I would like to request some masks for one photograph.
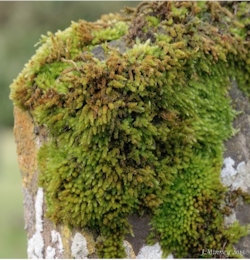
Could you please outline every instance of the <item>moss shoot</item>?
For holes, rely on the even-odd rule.
[[[229,2],[225,4],[214,2],[143,2],[135,9],[126,8],[127,15],[108,15],[93,23],[82,21],[74,22],[65,30],[42,37],[37,51],[11,86],[11,98],[14,104],[31,114],[36,124],[48,128],[49,139],[40,149],[38,157],[40,173],[40,184],[46,192],[47,217],[56,222],[79,228],[89,227],[99,231],[100,236],[97,241],[98,255],[102,258],[124,258],[123,238],[131,229],[127,219],[129,214],[144,212],[151,214],[152,231],[148,239],[149,243],[159,241],[165,256],[172,252],[175,257],[200,257],[203,249],[220,249],[233,251],[233,244],[247,233],[247,229],[237,223],[225,228],[223,211],[220,207],[227,191],[220,182],[220,173],[223,161],[224,141],[233,135],[232,122],[237,113],[232,108],[228,92],[231,79],[236,79],[240,88],[249,94],[250,56],[249,52],[250,4],[246,2]]]

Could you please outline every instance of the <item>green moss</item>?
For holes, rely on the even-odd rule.
[[[221,206],[226,191],[220,182],[219,175],[222,164],[223,142],[233,134],[232,121],[237,113],[232,109],[228,93],[231,75],[236,78],[241,89],[249,94],[249,44],[247,37],[248,20],[244,11],[248,3],[239,3],[239,11],[233,15],[230,11],[231,6],[224,7],[217,3],[171,2],[153,2],[139,4],[134,17],[108,16],[94,24],[81,21],[74,23],[65,31],[43,36],[37,52],[11,86],[11,97],[15,105],[29,111],[37,124],[45,126],[49,131],[50,137],[48,142],[44,143],[39,152],[40,184],[46,192],[47,216],[56,223],[61,222],[72,227],[82,228],[86,226],[97,229],[101,233],[97,246],[100,257],[109,258],[125,257],[122,241],[131,228],[127,220],[128,214],[145,211],[152,215],[152,232],[148,241],[159,240],[165,256],[172,251],[178,257],[199,257],[203,249],[219,249],[226,244],[228,249],[242,236],[247,234],[246,228],[236,224],[225,228]],[[122,53],[105,43],[120,38],[127,42],[127,49]],[[97,44],[101,44],[106,56],[106,60],[98,60],[92,53]]]
[[[128,27],[128,26],[125,22],[121,21],[117,21],[117,22],[113,24],[105,29],[93,32],[93,37],[94,35],[92,42],[91,42],[93,45],[103,43],[101,42],[116,40],[114,39],[118,39],[127,33]]]

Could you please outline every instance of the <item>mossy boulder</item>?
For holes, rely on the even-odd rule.
[[[224,142],[235,133],[232,122],[237,113],[232,107],[228,92],[231,78],[237,80],[239,87],[249,95],[249,74],[250,70],[249,33],[250,20],[248,16],[250,6],[248,2],[230,3],[224,5],[214,2],[143,2],[135,9],[126,8],[126,14],[106,15],[93,24],[85,21],[74,22],[65,30],[42,37],[37,51],[11,86],[11,95],[14,105],[30,113],[38,132],[40,127],[46,128],[48,137],[39,150],[38,158],[40,173],[39,181],[46,194],[47,217],[56,223],[61,223],[74,227],[95,229],[100,235],[97,246],[100,258],[125,258],[123,243],[124,235],[133,231],[127,220],[130,214],[150,214],[152,229],[147,242],[159,241],[165,256],[172,252],[177,257],[200,257],[204,248],[233,250],[233,244],[247,233],[247,228],[235,223],[229,227],[225,226],[221,204],[227,192],[220,181],[220,172],[223,162]]]

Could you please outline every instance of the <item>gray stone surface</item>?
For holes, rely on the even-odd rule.
[[[233,137],[228,140],[225,145],[226,149],[224,154],[224,158],[231,157],[235,162],[235,168],[241,162],[250,163],[250,104],[249,99],[242,91],[241,92],[234,81],[230,91],[230,95],[232,99],[232,104],[234,109],[242,112],[235,119],[233,124],[234,128],[239,130],[237,134]],[[243,201],[239,201],[237,206],[235,210],[236,214],[236,219],[243,225],[250,224],[250,205],[246,203],[245,205]],[[242,238],[239,242],[235,247],[246,258],[250,258],[250,234],[246,237]]]

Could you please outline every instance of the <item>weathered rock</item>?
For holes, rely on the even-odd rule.
[[[132,54],[132,57],[128,55],[119,55],[125,53],[129,48],[132,48],[125,40],[129,40],[133,43],[137,34],[142,41],[146,41],[146,43],[138,43],[135,48],[139,54],[144,53],[144,50],[153,46],[150,46],[150,39],[153,44],[156,41],[155,35],[151,32],[144,33],[140,27],[150,22],[151,26],[153,27],[162,19],[163,21],[170,7],[168,4],[156,4],[151,6],[158,12],[160,20],[155,19],[152,17],[150,19],[143,19],[144,12],[143,9],[147,7],[147,4],[142,3],[135,13],[139,16],[134,19],[135,27],[131,27],[127,38],[121,38],[117,40],[117,37],[121,35],[116,31],[116,37],[113,38],[116,39],[108,43],[105,43],[106,45],[95,45],[94,48],[90,48],[87,52],[81,51],[76,60],[70,60],[68,49],[70,49],[71,43],[68,39],[64,43],[64,33],[58,33],[57,43],[53,35],[51,38],[48,38],[48,44],[51,44],[53,47],[48,58],[43,52],[42,58],[38,55],[38,59],[31,60],[23,75],[19,79],[14,87],[14,91],[16,95],[15,104],[25,109],[21,110],[15,106],[15,136],[17,144],[18,160],[23,182],[25,225],[28,235],[28,258],[42,258],[42,257],[48,257],[48,258],[71,258],[71,257],[86,258],[86,257],[93,258],[97,257],[96,245],[103,245],[106,241],[104,235],[99,236],[100,234],[94,229],[81,228],[81,226],[86,226],[84,218],[86,215],[80,215],[82,209],[79,210],[79,203],[78,208],[74,208],[74,222],[71,221],[71,216],[73,220],[71,207],[75,206],[74,201],[68,201],[68,193],[57,193],[58,190],[61,191],[61,187],[64,186],[62,191],[72,192],[73,195],[78,194],[77,198],[83,203],[79,193],[75,193],[75,190],[65,190],[68,183],[66,181],[60,186],[60,189],[55,189],[57,191],[54,194],[57,194],[54,199],[59,203],[57,204],[55,202],[52,217],[50,216],[57,224],[54,224],[47,218],[45,213],[50,205],[46,205],[42,188],[40,187],[38,189],[41,174],[49,173],[46,167],[43,173],[40,173],[38,168],[38,152],[41,146],[51,138],[53,138],[53,134],[50,135],[48,133],[49,129],[41,125],[46,125],[47,122],[43,122],[38,126],[36,124],[38,121],[34,122],[36,120],[35,115],[39,114],[39,112],[44,111],[38,108],[53,99],[53,104],[50,104],[48,106],[50,108],[56,105],[60,109],[66,108],[67,104],[70,108],[71,102],[73,102],[80,97],[78,94],[83,90],[80,88],[78,93],[74,93],[76,88],[75,86],[69,90],[68,86],[59,84],[59,91],[57,92],[50,85],[47,86],[49,90],[45,91],[37,85],[29,82],[33,82],[33,78],[36,77],[36,72],[34,76],[29,70],[33,72],[33,64],[36,64],[40,70],[41,64],[53,64],[56,60],[57,66],[59,62],[62,67],[66,64],[70,64],[71,67],[63,67],[64,68],[59,74],[62,73],[65,80],[77,79],[74,74],[76,72],[76,74],[81,71],[85,73],[86,71],[85,65],[91,65],[88,68],[89,69],[89,74],[93,75],[91,76],[91,79],[83,77],[81,84],[86,84],[87,81],[92,86],[92,83],[95,88],[91,89],[91,93],[94,97],[93,99],[91,95],[92,101],[98,100],[101,105],[103,101],[103,107],[98,111],[99,108],[94,106],[91,109],[93,108],[93,113],[88,113],[92,115],[88,122],[92,122],[92,126],[94,125],[94,122],[97,117],[103,114],[106,116],[107,110],[114,110],[115,107],[113,101],[116,101],[117,96],[114,96],[114,100],[109,100],[110,98],[106,92],[99,97],[99,88],[103,88],[105,90],[105,87],[110,86],[107,84],[112,83],[110,88],[112,92],[112,86],[117,89],[124,87],[124,76],[129,77],[129,80],[133,82],[137,78],[141,80],[143,79],[141,71],[136,71],[136,67],[134,71],[125,71],[125,73],[121,75],[118,74],[124,69],[121,65],[121,62],[126,62],[125,58],[135,60]],[[249,191],[246,184],[249,176],[250,155],[250,131],[249,131],[250,108],[248,100],[244,95],[237,87],[235,83],[232,86],[230,93],[232,97],[232,103],[236,110],[242,110],[242,113],[234,121],[235,128],[239,129],[238,133],[224,144],[226,145],[226,150],[224,154],[224,158],[228,158],[231,157],[231,160],[225,160],[225,168],[223,174],[227,176],[222,176],[222,181],[224,177],[227,178],[226,185],[228,185],[231,190],[233,186],[242,187],[239,185],[244,184],[245,191]],[[151,217],[148,212],[152,213],[156,204],[158,206],[162,201],[159,199],[151,200],[156,195],[153,192],[151,197],[147,193],[144,193],[138,198],[145,198],[146,204],[146,209],[143,208],[141,209],[141,215],[132,214],[135,208],[131,207],[129,212],[131,213],[128,218],[131,225],[132,224],[132,235],[127,235],[122,245],[121,242],[118,247],[124,248],[128,258],[135,258],[137,254],[138,258],[146,257],[162,257],[163,253],[157,240],[156,243],[152,247],[146,246],[146,239],[151,228],[149,224]],[[232,221],[238,219],[241,224],[247,224],[250,223],[249,218],[249,205],[246,205],[239,199],[239,202],[236,208],[232,207],[232,212],[233,214],[226,219],[226,225],[229,226]],[[112,59],[109,59],[109,64],[112,69],[112,64],[115,63],[117,75],[117,81],[113,81],[114,74],[113,71],[110,71],[111,77],[109,78],[110,75],[105,75],[108,78],[100,77],[99,79],[98,76],[91,74],[92,72],[91,68],[94,68],[98,74],[98,67],[101,61],[105,62],[106,59],[110,58],[109,55],[109,51],[106,51],[112,49]],[[175,127],[181,121],[174,109],[168,111],[168,108],[165,109],[167,111],[160,111],[159,116],[157,115],[154,122],[157,125],[160,122],[166,120],[169,122],[171,127]],[[91,29],[98,28],[101,24],[88,24],[85,21],[77,25],[77,33],[81,32],[80,37],[84,37],[81,39],[85,44],[88,44],[93,35],[90,34]],[[210,49],[210,40],[206,38],[204,33],[202,40],[200,42],[200,48],[203,47],[203,40],[206,44],[205,54],[211,52],[209,57],[216,62],[218,60],[218,55],[224,63],[224,55],[228,52],[224,49],[225,53],[221,53],[218,50],[220,49],[212,48]],[[171,48],[177,48],[176,55],[178,55],[180,62],[176,59],[178,62],[176,68],[179,68],[181,66],[183,57],[187,59],[190,58],[190,55],[199,51],[199,46],[192,50],[192,52],[184,53],[181,49],[184,48],[185,42],[174,42],[171,46]],[[170,59],[167,69],[164,67],[168,63],[168,59],[165,60],[162,62],[159,57],[154,60],[151,60],[152,54],[146,56],[150,64],[153,64],[154,67],[157,63],[161,69],[165,68],[168,74],[171,67],[176,65],[176,61],[172,60],[173,53],[168,58]],[[204,85],[195,84],[199,81],[199,75],[206,75],[207,80],[209,77],[207,76],[210,73],[218,75],[213,70],[210,71],[206,63],[201,63],[202,66],[204,66],[202,73],[198,75],[198,72],[191,75],[195,80],[193,80],[189,87],[204,88]],[[189,128],[189,125],[183,124],[183,135],[186,139],[183,139],[185,144],[192,144],[193,137],[195,140],[193,129]],[[247,258],[249,255],[247,244],[249,243],[249,236],[242,239],[236,246],[237,250],[241,250],[240,253]],[[207,204],[205,204],[210,206],[210,213],[212,210],[212,202],[216,201],[218,210],[215,212],[217,213],[220,210],[220,200],[217,204],[217,192],[213,201],[206,193],[199,193],[203,195]],[[73,116],[70,113],[69,120],[72,120],[75,122],[76,115],[80,115],[76,113],[83,110],[82,100],[72,109],[75,114]],[[129,109],[138,105],[137,112],[128,112],[132,114],[130,118],[135,119],[138,111],[140,113],[146,109],[144,107],[139,107],[137,102],[130,102],[128,105]],[[182,35],[181,26],[176,28],[176,31],[171,29],[169,25],[166,26],[168,34],[170,34],[172,38],[176,38],[178,34]],[[69,131],[71,135],[78,122],[71,125],[67,123],[60,129],[60,124],[58,129],[62,130],[63,133]],[[190,216],[195,212],[201,212],[198,210],[200,201],[198,201],[198,196],[194,195],[188,203],[194,203],[195,200],[196,208],[192,207],[192,214],[188,214]],[[210,29],[211,35],[215,41],[223,39],[228,36],[217,34],[218,31],[212,27]],[[94,222],[100,228],[100,223],[102,223],[104,227],[108,223],[112,226],[113,216],[111,216],[112,222],[99,216],[98,222]],[[63,210],[59,200],[63,201],[60,196],[64,196],[64,202],[66,202],[66,206],[71,205],[66,213],[67,213],[67,217],[64,218],[63,214],[66,212],[63,211],[65,204],[63,204]],[[53,125],[53,122],[60,122],[64,114],[59,114],[53,115],[52,125],[50,121],[50,126]],[[108,242],[109,245],[105,249],[107,254],[111,248],[115,252],[113,244],[116,242],[116,239],[111,239],[111,246],[110,246],[110,241]],[[106,24],[102,25],[104,29],[101,32],[99,36],[101,40],[104,34],[104,39],[107,37],[107,31],[104,30],[109,26]],[[43,179],[43,186],[47,192],[46,195],[50,194],[48,192],[51,191],[51,187],[48,188],[46,185],[50,183],[47,179]],[[197,6],[188,4],[192,15],[199,11],[199,8]],[[173,160],[178,167],[183,167],[179,160],[177,151]],[[148,70],[148,75],[154,75],[154,70],[150,70],[150,66],[145,63],[143,69]],[[199,94],[199,101],[198,105],[201,110],[203,105],[201,106],[201,97],[205,93],[206,94],[207,89],[204,92],[194,92]],[[115,229],[116,232],[108,234],[113,234],[118,240],[118,234],[124,234],[124,227],[121,232],[119,233],[119,228]],[[214,13],[214,7],[221,7],[216,4],[211,7],[212,18],[216,17],[216,13]],[[155,92],[144,105],[150,107],[151,110],[151,97],[157,95]],[[118,100],[124,110],[127,100]],[[195,98],[189,100],[189,102],[181,104],[187,105],[188,108],[191,103],[196,101]],[[144,181],[139,173],[136,177],[138,183]],[[97,213],[94,210],[91,211],[91,222]],[[42,164],[46,164],[47,162],[46,160],[51,160],[44,155]],[[193,120],[188,112],[187,114],[184,113],[183,118],[188,118]],[[74,143],[75,140],[79,140],[79,136],[76,136],[76,139],[70,139],[71,145]],[[193,175],[192,178],[194,178],[194,185],[200,185],[196,183],[197,175]],[[205,26],[199,29],[206,31],[207,28],[207,23],[202,24]],[[46,46],[44,44],[38,53],[45,50],[47,51]],[[60,82],[60,76],[56,79],[52,77],[56,84]],[[156,32],[164,32],[163,27],[157,28]],[[75,162],[83,158],[73,158],[73,163],[75,168]],[[196,224],[192,218],[192,223],[195,227],[192,227],[196,233]],[[133,194],[133,188],[136,189],[137,186],[128,186]],[[185,164],[187,165],[186,160],[189,161],[190,158],[187,156],[179,158],[185,158]],[[202,118],[203,114],[195,113],[195,118],[200,116]],[[53,172],[53,176],[59,176],[59,171]],[[196,244],[196,256],[198,251],[202,250]],[[66,36],[70,31],[71,34],[74,26],[68,31],[65,31]],[[237,180],[237,185],[232,184],[231,181],[235,179]],[[87,191],[82,191],[80,189],[81,195],[85,196]],[[121,113],[119,114],[120,117],[124,116],[122,109],[119,107]],[[115,127],[116,127],[114,123],[113,128],[111,127],[109,133],[113,132]],[[215,167],[213,169],[220,169],[220,164],[217,162],[212,164],[219,165],[218,168]],[[179,245],[179,253],[182,253],[182,244]],[[160,51],[164,50],[164,51],[168,52],[168,48],[160,48]],[[171,144],[174,148],[178,148],[178,141],[177,144]],[[67,97],[68,99],[64,99],[66,95],[64,97],[65,91],[69,95]],[[192,37],[188,38],[192,44],[195,45],[195,42],[192,42]],[[230,16],[230,13],[223,9],[223,12]],[[152,84],[152,86],[156,86],[153,79],[153,83],[150,82],[146,84]],[[76,62],[81,62],[81,67],[78,67]],[[197,159],[203,158],[202,156],[198,158],[197,154],[193,156]],[[190,37],[190,31],[186,32],[187,37]],[[97,127],[102,126],[103,122],[99,124],[99,120],[97,125]],[[70,229],[67,224],[76,226]],[[215,133],[217,129],[210,129],[210,131]],[[148,11],[151,16],[155,14],[151,12],[151,9]],[[181,9],[184,15],[186,11],[185,8]],[[99,60],[98,62],[91,64],[91,61]],[[68,174],[67,170],[61,170],[65,174]],[[102,190],[101,200],[104,196],[104,191]],[[204,135],[200,135],[201,140],[204,140]],[[217,180],[219,184],[218,187],[222,190],[219,180]],[[204,254],[209,250],[209,248],[204,249]],[[222,115],[223,110],[220,110],[220,106],[216,112],[219,110]],[[98,198],[97,192],[94,193],[95,198]],[[220,256],[227,254],[227,252],[222,252]],[[202,167],[201,170],[194,173],[199,173],[204,170]],[[57,219],[57,213],[60,212],[60,217]],[[124,151],[127,153],[128,147],[124,148]],[[62,179],[68,181],[68,175],[66,179],[65,176]],[[166,35],[160,35],[164,40]],[[178,72],[180,76],[181,71],[176,70],[175,73]],[[158,87],[164,84],[160,81]],[[27,88],[27,85],[33,85],[31,88]],[[140,91],[145,91],[143,85]],[[229,108],[229,105],[224,103],[225,107]],[[197,161],[192,163],[197,167]],[[215,240],[208,242],[212,245]],[[126,31],[125,26],[123,23],[123,30]],[[189,187],[193,187],[193,183],[189,184]],[[185,245],[188,246],[188,243],[186,238]],[[236,165],[233,165],[232,160],[236,162]],[[168,231],[169,224],[164,232]],[[105,209],[104,206],[100,207],[101,210]],[[99,77],[104,72],[101,70]],[[136,88],[132,89],[131,93],[134,92]],[[202,129],[200,124],[197,129]],[[99,186],[94,187],[99,191]],[[123,219],[128,216],[123,214]],[[166,53],[162,53],[161,59]],[[182,128],[176,128],[182,132]],[[188,251],[187,249],[183,249],[185,253]],[[29,77],[28,83],[26,82],[27,77]],[[79,51],[75,49],[72,53]],[[171,89],[172,95],[175,91]],[[210,162],[203,165],[208,166]],[[164,41],[160,41],[160,44],[163,44]],[[206,133],[206,126],[203,134]],[[137,205],[144,205],[145,202]],[[223,251],[224,248],[217,248]],[[169,22],[170,24],[174,22],[170,20]],[[61,50],[57,52],[57,47]],[[206,176],[202,180],[205,181],[206,180]],[[155,185],[151,184],[147,188]],[[192,188],[187,189],[192,192]],[[230,118],[232,115],[231,114],[227,116]],[[222,74],[225,80],[225,74]],[[182,91],[178,92],[180,96]],[[73,93],[77,95],[70,96]],[[127,184],[127,175],[125,175]],[[215,145],[214,139],[212,144]],[[185,148],[184,144],[181,149]],[[103,177],[101,176],[100,179],[102,181]],[[216,161],[218,157],[213,159]],[[208,225],[205,223],[206,229]],[[192,252],[192,248],[188,250]],[[177,76],[174,74],[174,79]],[[218,120],[217,115],[214,115]],[[203,141],[199,145],[202,144],[204,145]],[[53,150],[56,153],[58,150]],[[199,164],[202,164],[200,159]],[[160,235],[165,235],[159,232]],[[194,67],[195,65],[190,61]],[[20,101],[19,97],[23,99]],[[67,159],[62,157],[60,159]],[[210,159],[214,157],[207,157]],[[123,160],[123,167],[125,165]],[[78,219],[79,215],[82,217]],[[37,109],[39,112],[36,114]],[[175,17],[175,11],[173,17]],[[113,37],[111,30],[111,36]],[[229,45],[226,46],[229,49]],[[211,81],[205,81],[206,83]],[[41,84],[44,87],[43,82]],[[228,130],[225,127],[224,130]],[[83,133],[80,130],[79,133]],[[91,152],[92,146],[89,152]],[[47,198],[47,201],[51,198]],[[126,200],[124,204],[128,202]],[[87,118],[88,114],[85,115]],[[199,146],[200,151],[202,150]],[[182,213],[184,213],[180,210],[183,217]],[[235,40],[232,38],[230,40]],[[50,69],[53,70],[54,67]],[[73,72],[68,74],[68,72]],[[163,75],[160,73],[158,75]],[[119,82],[121,77],[121,82]],[[170,83],[172,79],[170,78]],[[105,103],[106,101],[110,103]],[[107,124],[107,119],[105,119]],[[208,130],[208,135],[210,134]],[[66,142],[63,138],[62,140]],[[64,143],[65,146],[68,145]],[[190,152],[192,152],[192,147]],[[88,155],[84,157],[87,158]],[[146,160],[144,159],[146,165]],[[228,161],[230,165],[228,166]],[[135,170],[138,165],[136,165]],[[70,182],[74,176],[71,178]],[[165,190],[165,192],[170,190]],[[177,198],[179,194],[176,195]],[[210,219],[212,219],[212,214]],[[77,224],[82,223],[77,226]],[[111,227],[108,232],[110,232]],[[107,230],[105,230],[107,235]],[[205,243],[205,238],[203,242]],[[91,52],[91,55],[88,52]],[[68,164],[68,161],[65,162]],[[73,186],[70,186],[69,189]],[[76,197],[73,197],[74,200]],[[102,204],[98,201],[99,204]],[[220,244],[220,241],[217,241]],[[94,201],[98,205],[96,201]]]
[[[27,112],[24,112],[15,107],[14,113],[15,121],[14,133],[17,145],[17,150],[19,167],[22,175],[24,200],[24,206],[25,228],[27,231],[29,240],[36,232],[36,215],[35,206],[38,186],[37,184],[39,171],[37,167],[37,152],[42,143],[48,138],[45,129],[36,129],[31,117]],[[224,158],[231,157],[235,162],[234,169],[242,161],[249,165],[250,161],[250,106],[249,99],[237,87],[234,81],[230,93],[234,108],[238,111],[243,111],[238,115],[234,121],[234,127],[239,130],[236,135],[229,139],[225,145],[225,149]],[[65,226],[52,224],[46,217],[44,219],[45,205],[43,205],[43,228],[44,246],[41,242],[41,251],[44,255],[46,251],[54,246],[55,252],[53,256],[59,258],[69,258],[73,255],[71,249],[73,241],[72,238],[80,231],[82,235],[82,230],[71,230]],[[147,215],[139,216],[135,215],[131,215],[129,221],[133,226],[134,237],[129,235],[126,238],[132,246],[136,255],[138,254],[140,250],[146,243],[146,237],[148,236],[150,228],[149,223],[151,218]],[[242,224],[250,224],[250,205],[246,204],[242,201],[235,207],[236,219]],[[235,247],[244,257],[249,258],[250,254],[249,246],[250,244],[250,234],[246,237],[242,238]],[[87,245],[89,252],[89,258],[96,257],[95,250],[95,244],[94,239],[95,235],[87,231],[83,234],[87,240]],[[60,232],[63,246],[63,251],[58,249],[58,246],[52,243],[51,232]],[[34,252],[29,257],[35,257]],[[34,240],[33,242],[37,243],[40,241]],[[135,254],[131,252],[131,257]]]
[[[232,82],[232,86],[230,91],[230,95],[232,99],[232,104],[234,109],[242,112],[234,119],[234,128],[239,130],[237,134],[228,140],[225,145],[225,149],[224,158],[231,157],[235,162],[235,169],[239,163],[244,162],[247,166],[247,175],[250,176],[250,104],[249,99],[237,86],[236,82]],[[236,213],[236,218],[240,223],[245,225],[250,223],[250,205],[245,203],[241,200],[236,207],[235,211]],[[239,243],[235,246],[237,250],[239,250],[245,258],[250,258],[250,235],[241,239]],[[250,183],[249,179],[246,175],[244,179],[244,184],[248,186],[248,192],[250,192]]]

